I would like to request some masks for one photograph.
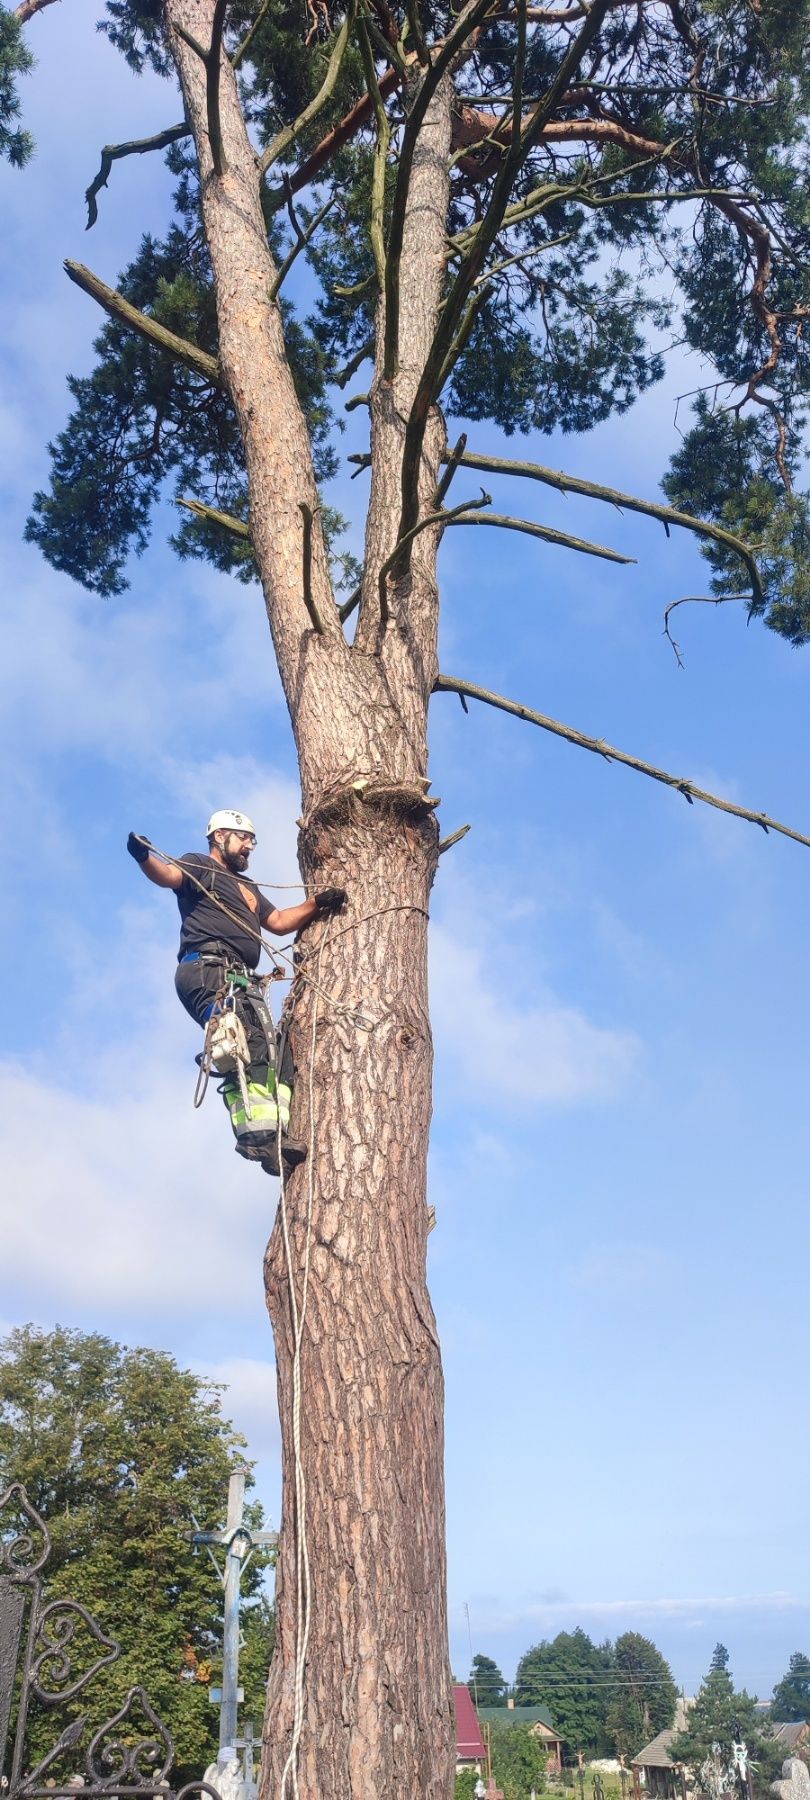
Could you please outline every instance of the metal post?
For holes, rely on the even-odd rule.
[[[239,1618],[241,1566],[246,1544],[240,1533],[243,1512],[245,1485],[245,1469],[237,1469],[231,1474],[229,1482],[226,1529],[227,1549],[225,1565],[224,1593],[223,1672],[218,1761],[221,1768],[236,1756],[239,1643]]]

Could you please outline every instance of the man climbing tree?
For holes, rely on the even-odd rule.
[[[73,383],[75,414],[54,446],[51,491],[37,495],[28,531],[53,563],[104,596],[121,591],[128,552],[144,548],[153,504],[169,480],[186,509],[176,547],[260,582],[301,768],[300,864],[307,892],[343,885],[352,897],[344,918],[314,920],[307,932],[290,1032],[299,1070],[291,1130],[310,1150],[287,1184],[265,1264],[276,1341],[284,1460],[277,1641],[268,1689],[263,1794],[382,1800],[400,1791],[443,1800],[452,1792],[453,1746],[445,1603],[441,1364],[425,1276],[427,1143],[432,1069],[426,979],[427,906],[442,847],[427,772],[427,714],[432,693],[471,695],[742,818],[771,821],[523,705],[438,670],[438,554],[446,530],[490,526],[616,562],[617,552],[449,490],[471,471],[579,492],[696,532],[707,551],[714,596],[739,601],[796,644],[810,629],[807,497],[798,492],[809,292],[805,166],[808,0],[548,0],[467,0],[457,11],[434,0],[307,0],[306,15],[270,0],[109,0],[103,27],[131,64],[174,75],[182,94],[173,117],[151,141],[107,147],[87,195],[90,225],[118,156],[166,147],[177,179],[177,217],[163,244],[148,238],[116,291],[74,262],[68,275],[107,310],[95,373]],[[676,331],[710,363],[716,405],[703,396],[667,479],[669,506],[448,439],[449,414],[518,428],[582,430],[626,407],[662,373],[661,330],[677,303]],[[320,505],[318,483],[335,468],[330,410],[366,363],[369,381],[346,405],[368,411],[369,439],[356,464],[370,475],[362,569],[340,599],[339,521]],[[320,291],[311,322],[298,316],[290,299],[304,256]]]
[[[206,827],[209,855],[191,853],[174,860],[157,851],[146,837],[130,832],[126,847],[148,880],[175,892],[182,921],[175,986],[184,1008],[206,1031],[205,1047],[200,1060],[205,1078],[211,1065],[223,1076],[222,1093],[230,1116],[239,1154],[260,1162],[268,1174],[279,1175],[279,1152],[289,1167],[304,1159],[307,1150],[288,1133],[294,1068],[287,1030],[277,1036],[257,971],[265,929],[279,936],[301,931],[315,919],[340,910],[347,896],[342,888],[325,889],[299,905],[281,909],[272,907],[256,885],[245,877],[250,855],[257,842],[252,820],[240,812],[226,809],[213,812]]]

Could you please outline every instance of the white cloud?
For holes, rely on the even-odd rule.
[[[202,1371],[208,1379],[223,1385],[226,1390],[221,1400],[222,1412],[231,1416],[235,1425],[245,1436],[251,1458],[277,1458],[280,1454],[280,1438],[275,1365],[267,1360],[243,1357],[233,1357],[211,1365],[207,1363]]]
[[[638,1039],[630,1032],[595,1025],[578,1008],[562,1004],[544,984],[533,984],[526,1001],[516,1001],[497,986],[491,949],[482,948],[471,938],[463,939],[445,925],[433,925],[431,941],[431,989],[433,1018],[438,1047],[480,1113],[488,1102],[520,1108],[537,1104],[566,1105],[613,1098],[624,1086],[641,1052]]]
[[[574,1600],[566,1598],[540,1598],[537,1602],[512,1608],[500,1602],[484,1597],[474,1599],[476,1624],[479,1633],[513,1630],[547,1625],[553,1631],[560,1629],[560,1619],[582,1620],[671,1619],[692,1627],[697,1613],[712,1615],[725,1614],[783,1612],[803,1609],[808,1602],[788,1592],[778,1590],[771,1593],[691,1597],[622,1598],[598,1600]]]
[[[156,915],[133,908],[120,915],[121,940],[101,965],[89,941],[77,933],[65,952],[75,988],[57,1031],[38,1061],[27,1064],[7,1054],[0,1064],[0,1184],[5,1197],[1,1307],[6,1315],[61,1310],[71,1305],[114,1306],[123,1316],[170,1308],[171,1315],[238,1314],[248,1292],[261,1296],[261,1261],[276,1209],[277,1185],[235,1156],[229,1124],[213,1082],[201,1111],[192,1106],[199,1035],[173,995],[171,962],[160,939]]]

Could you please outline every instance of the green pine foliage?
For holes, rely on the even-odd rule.
[[[791,1654],[788,1670],[774,1690],[771,1705],[771,1716],[775,1721],[784,1722],[810,1721],[810,1660],[802,1651]]]
[[[733,1742],[741,1738],[745,1741],[759,1788],[766,1789],[769,1781],[779,1774],[782,1756],[768,1725],[757,1712],[755,1699],[744,1690],[735,1689],[729,1666],[729,1651],[719,1643],[715,1648],[709,1670],[689,1711],[685,1729],[673,1738],[668,1753],[672,1761],[685,1763],[696,1776],[716,1744],[720,1746],[720,1759],[726,1766],[730,1765]]]
[[[517,432],[583,432],[630,407],[664,372],[669,341],[684,342],[697,354],[701,390],[664,484],[674,504],[722,523],[751,542],[762,565],[763,595],[748,602],[767,625],[798,645],[810,636],[810,516],[805,474],[810,299],[809,0],[690,0],[661,12],[609,9],[575,91],[554,115],[558,136],[539,142],[522,167],[477,291],[479,307],[441,397],[447,414]],[[74,412],[52,447],[51,486],[36,496],[28,532],[54,564],[104,595],[121,591],[129,555],[144,550],[160,498],[188,493],[244,520],[247,512],[245,464],[229,404],[198,377],[170,366],[165,354],[107,325],[98,337],[95,373],[70,385]],[[371,343],[379,293],[368,233],[374,128],[371,123],[355,134],[295,199],[301,226],[331,197],[332,207],[310,244],[297,306],[284,298],[284,324],[296,381],[310,424],[322,479],[335,468],[345,383],[365,384],[361,351]],[[233,54],[256,24],[239,72],[244,109],[260,150],[319,90],[343,13],[340,4],[322,13],[322,34],[308,45],[300,8],[232,0],[225,38]],[[176,223],[160,246],[148,238],[120,285],[143,308],[216,353],[215,310],[189,154],[175,146],[168,158],[178,177]],[[513,21],[489,19],[453,72],[459,135],[479,108],[505,119],[519,51]],[[464,141],[454,153],[448,223],[448,284],[487,204],[502,160],[497,145]],[[101,26],[134,69],[172,73],[160,0],[108,0]],[[328,104],[301,134],[285,163],[292,172],[366,91],[357,37],[353,37]],[[188,516],[173,534],[176,548],[250,580],[254,572],[249,544]],[[437,0],[403,1],[384,10],[407,51],[418,34],[435,43],[456,15]],[[549,90],[568,40],[544,27],[528,34],[524,87],[527,103]],[[275,166],[264,189],[268,234],[279,258],[294,242],[282,165]],[[704,544],[717,597],[749,592],[737,558]],[[385,203],[390,214],[405,101],[400,88],[387,100],[392,128]],[[565,132],[577,117],[604,134],[585,144]]]
[[[614,1744],[616,1753],[630,1759],[660,1732],[671,1727],[675,1716],[677,1691],[669,1665],[651,1640],[636,1632],[626,1632],[614,1643],[612,1664],[614,1683],[606,1716],[606,1729]]]
[[[214,1527],[224,1518],[229,1473],[244,1443],[221,1413],[218,1390],[180,1368],[167,1353],[123,1347],[102,1336],[58,1327],[48,1333],[26,1325],[0,1341],[0,1491],[19,1481],[48,1526],[53,1546],[46,1573],[46,1599],[69,1598],[86,1606],[102,1630],[121,1645],[121,1659],[98,1674],[83,1693],[51,1714],[33,1707],[28,1736],[29,1759],[51,1747],[65,1723],[86,1713],[89,1722],[83,1741],[119,1708],[130,1686],[142,1686],[175,1740],[179,1778],[199,1777],[217,1748],[218,1716],[208,1699],[208,1683],[221,1675],[222,1589],[209,1557],[187,1541],[193,1518]],[[259,1722],[272,1642],[272,1616],[260,1591],[267,1553],[255,1556],[245,1577],[243,1678],[246,1706]],[[248,1520],[257,1528],[261,1509],[253,1503]]]
[[[13,12],[0,5],[0,157],[5,157],[14,167],[22,167],[33,153],[33,141],[29,133],[20,127],[18,122],[21,110],[21,104],[17,90],[17,77],[29,73],[35,61],[24,41],[20,22]]]
[[[475,1704],[482,1707],[505,1706],[507,1684],[501,1670],[493,1659],[484,1655],[478,1654],[474,1656],[467,1686]]]

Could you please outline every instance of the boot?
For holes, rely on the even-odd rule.
[[[282,1134],[281,1153],[285,1176],[289,1174],[293,1168],[305,1160],[308,1153],[307,1146]],[[277,1137],[270,1148],[261,1155],[261,1165],[265,1172],[274,1176],[279,1176],[278,1145]]]

